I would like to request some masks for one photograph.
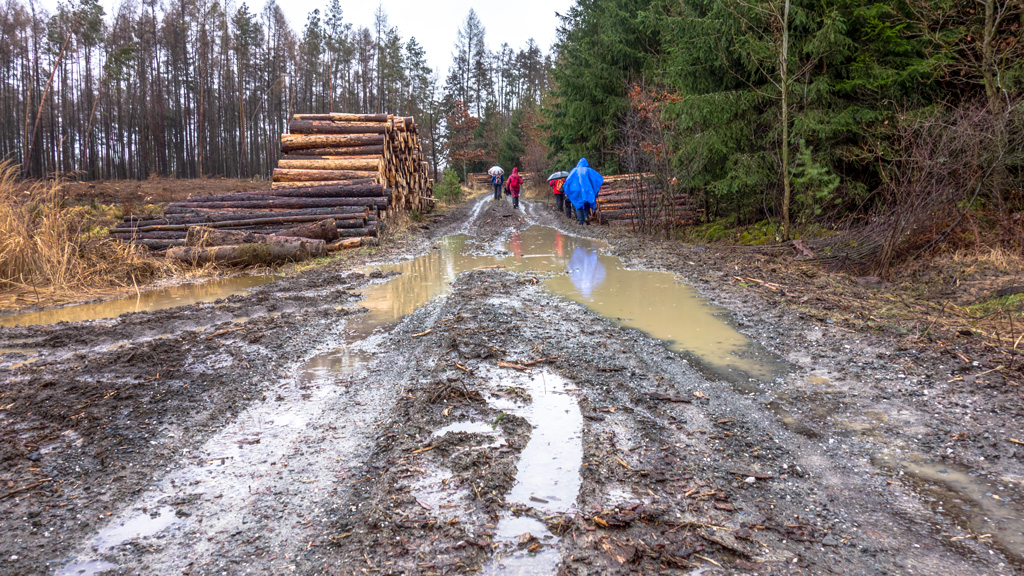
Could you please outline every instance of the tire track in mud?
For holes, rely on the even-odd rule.
[[[366,340],[354,335],[349,350],[363,352],[352,372],[331,373],[331,350],[308,361],[326,368],[306,381],[293,359],[263,373],[263,394],[203,445],[192,446],[177,468],[154,475],[159,481],[118,510],[109,526],[144,516],[164,530],[111,547],[95,560],[116,561],[120,573],[444,574],[486,569],[487,573],[551,573],[548,564],[531,564],[531,559],[557,557],[559,574],[696,573],[1014,574],[1003,558],[977,540],[951,545],[932,531],[937,518],[913,497],[893,507],[871,462],[823,439],[803,436],[787,429],[759,398],[711,376],[644,333],[620,327],[542,289],[537,274],[478,269],[459,275],[451,292]],[[511,496],[535,424],[523,409],[545,399],[522,380],[548,371],[564,380],[582,415],[579,495],[570,507]],[[474,231],[476,244],[492,248],[512,229],[536,220],[574,230],[536,204],[525,202],[527,219],[510,216],[510,206],[481,199],[460,209],[461,218],[434,227],[435,232]],[[523,519],[524,534],[502,534],[502,519]],[[262,347],[263,362],[276,362],[275,350],[295,350],[279,342]],[[333,329],[352,334],[358,318],[340,316]],[[329,289],[338,277],[326,274],[315,281]],[[299,279],[284,290],[308,290]],[[282,334],[298,329],[293,319]],[[460,430],[437,434],[453,424]]]

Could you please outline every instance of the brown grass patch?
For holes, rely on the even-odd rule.
[[[70,204],[61,181],[27,184],[18,181],[19,168],[10,162],[0,163],[0,308],[14,308],[35,305],[53,305],[76,301],[136,287],[173,268],[160,259],[155,258],[143,248],[109,238],[106,232],[115,215],[95,206],[78,206]]]

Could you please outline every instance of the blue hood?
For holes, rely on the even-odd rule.
[[[576,209],[581,209],[584,203],[596,204],[596,199],[603,182],[603,177],[596,171],[590,168],[588,162],[585,158],[581,158],[576,166],[570,173],[563,186],[563,190],[566,197]]]
[[[602,284],[606,276],[605,266],[600,262],[598,252],[596,248],[589,249],[581,247],[576,247],[568,263],[568,274],[572,282],[583,297],[589,299],[597,288]]]

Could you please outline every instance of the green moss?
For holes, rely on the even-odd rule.
[[[1016,316],[1024,316],[1024,293],[1019,293],[1005,296],[991,298],[966,307],[966,309],[974,318],[980,318],[996,314],[1010,313]]]

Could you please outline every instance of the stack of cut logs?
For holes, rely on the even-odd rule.
[[[259,264],[301,260],[339,249],[377,243],[377,215],[364,203],[356,203],[360,198],[337,197],[309,198],[299,196],[271,197],[271,190],[196,198],[170,204],[163,215],[128,216],[111,230],[112,237],[146,246],[154,250],[168,250],[167,257],[199,263],[213,261],[236,265]],[[340,189],[380,185],[363,184],[336,187]]]
[[[159,250],[169,249],[168,257],[197,262],[215,261],[234,264],[269,263],[315,256],[329,250],[375,243],[385,209],[425,211],[433,206],[432,185],[413,119],[383,115],[324,114],[320,115],[296,115],[289,127],[292,133],[281,136],[283,156],[273,174],[273,189],[208,196],[190,196],[186,201],[170,203],[160,216],[129,216],[111,230],[111,236]]]
[[[680,193],[670,199],[666,198],[651,188],[649,182],[655,177],[651,174],[623,174],[625,175],[605,176],[597,201],[598,206],[594,216],[599,223],[636,226],[642,223],[649,225],[664,226],[675,226],[695,223],[697,215],[689,194]]]
[[[485,190],[492,189],[491,176],[487,173],[469,173],[467,176],[466,186],[474,190]]]
[[[491,176],[485,172],[483,173],[469,173],[467,177],[466,186],[474,190],[493,190],[491,180]],[[533,173],[520,172],[519,175],[523,178],[524,182],[530,182],[534,175]],[[510,171],[504,175],[505,181],[511,173]]]
[[[331,113],[327,114],[297,114],[289,124],[290,134],[281,135],[283,156],[273,174],[274,190],[345,185],[354,180],[372,178],[377,183],[391,190],[390,201],[385,207],[402,211],[409,210],[427,211],[433,206],[432,183],[413,118],[384,115]]]

